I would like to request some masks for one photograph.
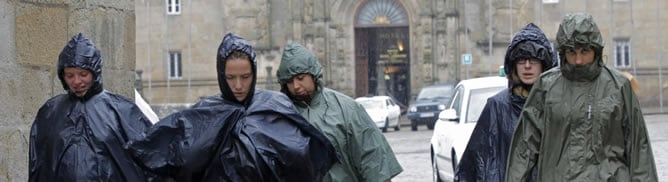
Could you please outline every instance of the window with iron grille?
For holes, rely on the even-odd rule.
[[[166,6],[167,14],[170,15],[179,15],[181,12],[181,0],[166,0]]]
[[[182,55],[180,51],[170,51],[169,54],[168,66],[169,72],[169,79],[181,79],[182,77]]]
[[[620,38],[614,40],[614,61],[615,67],[621,68],[625,68],[630,67],[631,63],[630,40],[626,38]]]

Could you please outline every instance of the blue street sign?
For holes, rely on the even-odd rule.
[[[472,54],[463,54],[462,57],[462,64],[464,64],[468,65],[472,64]]]

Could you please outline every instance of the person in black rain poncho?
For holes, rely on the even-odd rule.
[[[509,81],[509,87],[489,98],[478,120],[455,173],[455,181],[504,181],[507,156],[514,129],[521,111],[534,82],[542,72],[546,71],[556,66],[556,56],[549,41],[539,27],[530,23],[515,35],[507,50],[504,62],[504,70]]]
[[[29,163],[29,181],[145,181],[147,176],[130,152],[126,151],[123,146],[130,140],[144,137],[144,131],[150,127],[150,122],[133,102],[127,98],[104,90],[102,82],[102,61],[100,52],[91,41],[79,33],[70,40],[60,54],[57,69],[58,77],[67,93],[58,95],[50,99],[40,108],[34,121],[30,132]]]
[[[326,137],[299,115],[287,96],[275,91],[255,89],[257,70],[254,50],[245,40],[235,34],[229,33],[224,37],[217,54],[217,65],[219,86],[222,94],[205,98],[191,108],[171,115],[158,122],[149,132],[147,138],[132,143],[131,146],[149,168],[162,175],[169,176],[179,181],[320,181],[325,173],[337,159],[334,149]]]

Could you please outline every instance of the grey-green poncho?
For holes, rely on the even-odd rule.
[[[632,90],[630,81],[618,71],[605,65],[601,58],[603,46],[601,35],[590,14],[573,14],[565,17],[561,23],[557,35],[557,41],[561,59],[561,67],[545,72],[534,85],[522,112],[511,144],[505,181],[528,181],[531,177],[531,168],[535,166],[537,171],[536,181],[657,181],[657,175],[652,151],[644,120],[638,100]],[[586,66],[578,67],[567,63],[563,51],[579,46],[590,46],[596,53],[594,63]]]
[[[380,131],[360,104],[356,103],[352,98],[336,91],[323,87],[321,82],[322,77],[321,66],[316,57],[304,47],[298,44],[290,44],[284,49],[282,60],[277,72],[277,76],[283,92],[290,96],[286,88],[287,81],[294,76],[304,73],[308,73],[312,75],[317,85],[317,90],[310,103],[295,102],[298,111],[313,125],[326,135],[334,146],[339,157],[339,162],[335,163],[326,175],[323,181],[336,181],[355,182],[359,181],[380,182],[399,174],[402,170],[390,146]]]

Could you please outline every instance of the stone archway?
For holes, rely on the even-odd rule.
[[[355,93],[357,96],[374,95],[386,95],[394,97],[397,101],[404,105],[408,105],[410,97],[410,43],[409,34],[408,17],[401,3],[396,0],[368,0],[360,5],[360,7],[355,17],[355,26],[354,30],[355,38]]]

